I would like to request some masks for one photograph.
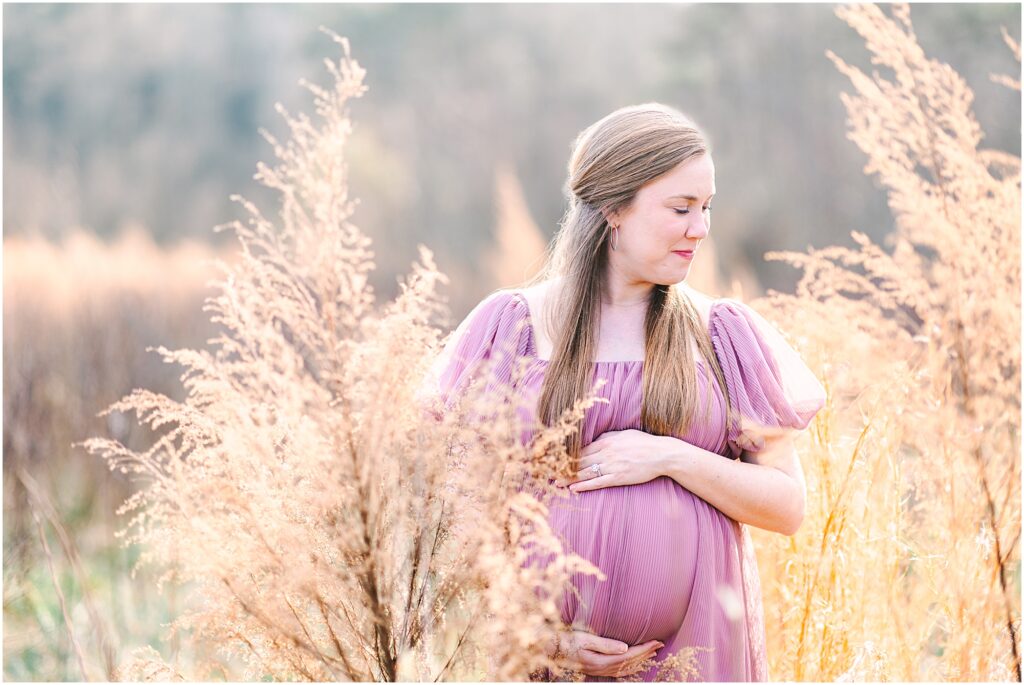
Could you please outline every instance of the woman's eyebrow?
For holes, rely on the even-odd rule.
[[[696,196],[688,195],[673,195],[666,199],[684,199],[692,201],[696,201],[698,199]],[[713,192],[709,197],[709,199],[714,196]]]

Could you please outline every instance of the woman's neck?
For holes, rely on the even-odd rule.
[[[638,281],[629,282],[613,276],[607,281],[602,289],[602,305],[618,309],[627,309],[636,308],[645,309],[654,286],[650,282]]]

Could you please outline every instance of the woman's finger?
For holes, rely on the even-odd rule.
[[[580,647],[596,652],[606,654],[621,655],[629,653],[630,646],[627,643],[589,633],[580,633],[578,643]]]
[[[576,493],[600,488],[615,484],[615,474],[604,474],[604,475],[579,481],[570,485],[569,488],[572,492]]]
[[[571,485],[575,483],[591,480],[597,477],[592,469],[588,468],[578,471],[575,475],[575,477],[567,481],[562,479],[556,479],[555,482],[556,487],[563,487],[566,485]],[[611,474],[604,473],[601,475],[609,475]]]
[[[581,648],[579,653],[581,662],[586,666],[596,670],[603,670],[610,671],[625,666],[643,656],[663,646],[659,641],[648,641],[628,648],[625,652],[609,654],[602,653],[586,648]]]
[[[581,459],[589,457],[601,451],[606,445],[598,439],[581,448],[580,454]]]
[[[629,659],[617,665],[608,675],[618,676],[631,675],[644,670],[650,667],[651,663],[650,659],[657,654],[657,647],[652,647],[641,652]]]
[[[659,648],[651,648],[639,656],[630,664],[630,668],[637,670],[646,669],[650,664],[649,660],[656,656]]]
[[[640,659],[615,669],[611,673],[607,674],[616,677],[632,676],[647,670],[650,666],[651,662],[647,661],[646,658]]]

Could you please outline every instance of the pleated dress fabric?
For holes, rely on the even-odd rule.
[[[760,581],[753,546],[746,528],[666,475],[647,482],[561,495],[550,503],[549,521],[567,549],[600,567],[607,579],[578,573],[572,580],[578,591],[564,593],[559,604],[564,624],[633,645],[657,638],[664,643],[657,656],[657,664],[686,647],[694,647],[699,678],[663,673],[659,679],[714,681],[768,681]],[[709,332],[734,408],[766,425],[804,429],[824,403],[824,390],[798,356],[756,312],[736,299],[722,298],[711,303]],[[489,382],[511,384],[515,357],[527,357],[526,371],[518,380],[515,391],[527,394],[526,407],[535,407],[549,361],[537,357],[534,327],[526,300],[517,290],[499,290],[486,297],[460,324],[445,347],[439,391],[450,396],[471,379],[479,363],[495,354],[501,356]],[[586,445],[605,432],[640,428],[643,361],[593,361],[594,380],[607,379],[597,394],[609,400],[590,406],[582,423],[582,445]],[[730,459],[741,455],[739,424],[726,425],[724,397],[704,361],[698,359],[698,388],[703,402],[711,394],[710,420],[702,422],[700,410],[687,434],[674,436]],[[658,675],[656,666],[629,679],[651,681]],[[586,676],[588,681],[617,680],[611,677]],[[533,436],[529,430],[522,437],[525,445]]]

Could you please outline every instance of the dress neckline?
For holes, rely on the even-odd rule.
[[[549,364],[552,360],[540,358],[537,349],[532,315],[528,303],[522,293],[514,289],[511,293],[513,297],[517,297],[525,313],[526,327],[528,331],[528,351],[531,357],[537,362]],[[614,365],[633,366],[643,366],[644,360],[601,360],[590,362],[596,366],[610,366]],[[705,360],[697,356],[695,360],[699,368],[705,368]],[[709,322],[711,313],[719,302],[715,300],[709,308]]]

